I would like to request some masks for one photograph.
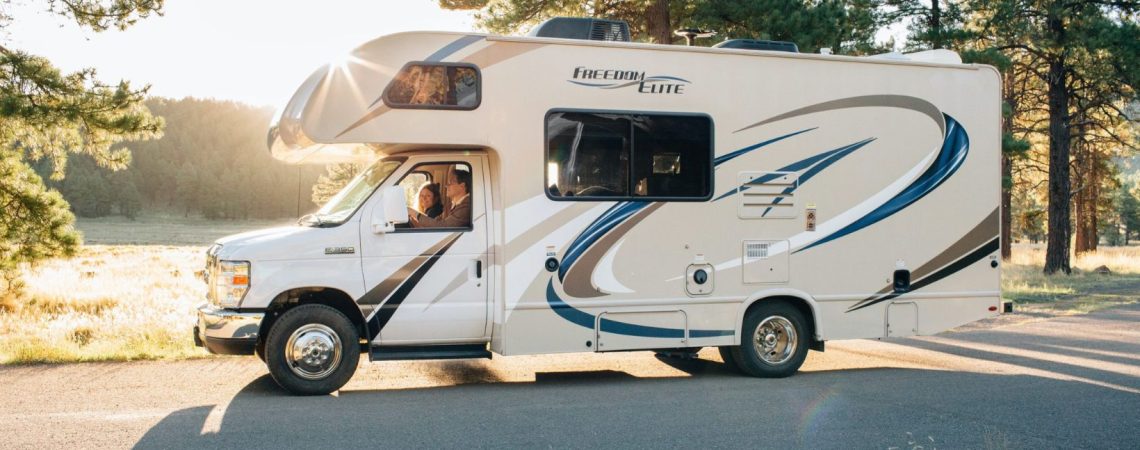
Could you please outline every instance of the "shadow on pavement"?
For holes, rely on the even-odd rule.
[[[535,382],[482,382],[441,387],[388,390],[343,391],[334,396],[292,397],[280,390],[268,375],[251,381],[226,405],[187,408],[164,417],[136,444],[139,448],[230,447],[357,447],[708,447],[915,448],[1063,448],[1067,447],[1132,448],[1138,437],[1140,396],[1087,383],[1021,375],[1000,375],[928,370],[885,368],[808,372],[784,379],[757,379],[731,375],[721,362],[669,360],[664,362],[696,376],[641,378],[616,370],[536,374]]]

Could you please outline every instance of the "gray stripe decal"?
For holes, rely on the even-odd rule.
[[[866,96],[852,97],[814,104],[784,113],[744,127],[735,131],[735,133],[777,121],[809,114],[833,110],[862,107],[891,107],[914,110],[930,117],[940,128],[941,134],[945,135],[945,123],[941,111],[928,101],[916,97],[897,95],[870,95]]]
[[[484,36],[474,35],[466,35],[443,47],[426,58],[425,61],[432,62],[438,62],[458,51],[480,40],[484,39]]]

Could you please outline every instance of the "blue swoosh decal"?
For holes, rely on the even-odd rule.
[[[740,149],[715,158],[714,161],[714,167],[718,166],[757,149],[782,140],[817,129],[819,127],[813,127],[781,136]]]
[[[875,140],[875,138],[868,138],[868,139],[831,151],[828,156],[819,163],[811,167],[800,176],[797,185],[786,189],[781,193],[786,194],[791,193],[811,179],[820,172],[844,157]],[[784,197],[776,197],[772,203],[777,204],[781,202]],[[760,215],[763,217],[773,208],[769,207]]]
[[[846,155],[874,140],[874,137],[869,139],[837,149],[821,153],[790,164],[777,170],[777,172],[794,172],[811,166],[822,160],[825,161],[818,166],[818,170],[810,170],[800,177],[801,183],[809,179],[820,171]],[[730,190],[715,198],[712,202],[715,202],[737,193],[747,190],[749,184],[760,184],[765,183],[783,175],[781,174],[768,174],[752,180],[746,184]],[[840,153],[840,155],[830,161],[826,159]]]
[[[852,223],[817,241],[795,251],[797,253],[842,237],[860,230],[887,218],[917,201],[937,188],[958,170],[965,160],[969,149],[969,138],[966,132],[957,121],[948,115],[943,114],[946,121],[946,134],[940,151],[933,163],[913,182],[885,203]]]
[[[663,338],[683,338],[686,330],[678,328],[666,328],[633,324],[602,318],[598,324],[602,332],[631,336]],[[590,329],[595,327],[596,316],[580,310],[568,304],[558,297],[553,285],[553,276],[548,285],[546,297],[549,305],[553,311],[566,320],[580,326]],[[689,338],[697,338],[735,335],[735,330],[689,330]]]
[[[564,279],[566,273],[573,264],[595,241],[629,217],[649,205],[652,202],[634,201],[622,201],[611,207],[595,220],[582,232],[575,239],[568,248],[558,273],[560,281]]]
[[[614,205],[591,223],[584,231],[580,233],[568,247],[558,272],[559,280],[564,280],[566,273],[578,258],[599,238],[635,213],[648,206],[651,202],[633,201],[623,201]],[[763,147],[782,140],[816,129],[818,127],[814,127],[791,133],[761,142],[726,154],[714,159],[714,171],[715,167]]]
[[[584,86],[593,87],[601,87],[614,86],[616,83],[607,84],[589,83],[582,82],[571,80],[567,80],[568,82]]]

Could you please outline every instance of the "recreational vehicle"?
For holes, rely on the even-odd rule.
[[[259,355],[278,384],[297,394],[322,394],[337,390],[351,378],[362,352],[372,360],[472,358],[546,353],[718,348],[725,361],[750,376],[781,377],[796,373],[810,349],[822,351],[828,340],[928,335],[999,313],[999,73],[991,67],[964,63],[949,51],[867,57],[787,52],[788,44],[740,41],[709,48],[631,43],[624,22],[557,19],[525,37],[443,32],[412,32],[384,36],[358,47],[342,61],[322,67],[305,80],[268,131],[272,156],[293,164],[367,163],[361,173],[323,207],[293,225],[221,238],[207,250],[208,302],[199,308],[194,340],[213,353]]]

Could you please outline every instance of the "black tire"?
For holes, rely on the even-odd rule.
[[[267,363],[267,359],[265,353],[265,347],[266,345],[264,339],[257,341],[254,350],[255,354],[263,363]]]
[[[812,334],[801,312],[793,306],[783,301],[763,301],[750,309],[744,319],[741,338],[741,345],[730,347],[731,356],[738,368],[747,375],[768,378],[780,378],[792,375],[800,368],[806,358]],[[761,353],[765,351],[754,343],[757,331],[765,321],[769,321],[765,331],[772,330],[770,334],[775,342],[774,350],[767,353],[767,360]],[[785,331],[788,326],[794,333],[794,339],[791,339],[792,333]]]
[[[326,395],[339,389],[351,378],[357,367],[360,353],[359,336],[351,321],[340,312],[328,306],[316,304],[300,305],[287,311],[273,325],[266,340],[267,367],[274,380],[282,387],[291,393],[298,395]],[[299,340],[313,335],[328,336],[331,331],[339,341],[340,358],[338,363],[335,358],[324,368],[317,372],[306,372],[299,362],[295,367],[290,361],[289,341],[295,332],[303,328],[309,331],[300,333]],[[298,359],[309,360],[302,355]],[[302,373],[307,373],[309,377],[303,376]],[[328,342],[319,342],[322,346]]]
[[[723,361],[727,368],[734,371],[741,371],[735,360],[732,354],[732,350],[736,346],[723,346],[717,348]]]

